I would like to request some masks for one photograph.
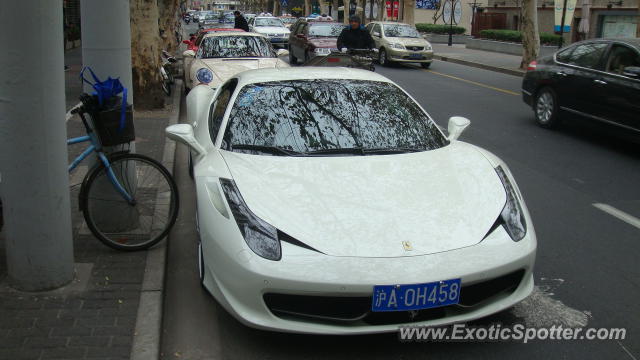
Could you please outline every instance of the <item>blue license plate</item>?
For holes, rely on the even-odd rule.
[[[410,58],[413,59],[422,59],[423,55],[422,57],[422,54],[410,54]]]
[[[445,306],[459,303],[460,289],[460,279],[452,279],[443,281],[421,284],[397,285],[376,285],[373,290],[372,307],[372,312],[400,311],[417,310]]]

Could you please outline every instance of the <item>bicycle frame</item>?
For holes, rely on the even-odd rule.
[[[113,169],[110,163],[102,150],[102,147],[99,140],[93,131],[89,126],[83,114],[80,111],[79,114],[87,131],[88,135],[72,138],[67,140],[67,145],[71,145],[85,142],[89,142],[92,144],[84,150],[68,167],[68,172],[72,171],[87,157],[92,153],[95,152],[100,160],[104,165],[107,170],[107,175],[110,181],[115,188],[126,201],[131,204],[135,204],[135,200],[124,188],[117,179]]]

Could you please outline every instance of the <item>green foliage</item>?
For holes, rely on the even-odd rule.
[[[450,25],[438,24],[418,23],[416,25],[416,29],[421,32],[439,34],[449,34]],[[464,34],[466,30],[464,27],[456,26],[452,26],[453,34]]]
[[[484,30],[480,31],[480,37],[484,39],[498,40],[499,41],[514,42],[518,43],[522,42],[522,34],[520,31],[510,30],[497,30],[494,29],[490,30]],[[541,44],[546,45],[557,45],[560,40],[560,36],[555,34],[544,33],[540,33],[540,38]]]

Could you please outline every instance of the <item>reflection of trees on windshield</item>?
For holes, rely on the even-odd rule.
[[[217,36],[205,38],[200,46],[198,54],[200,58],[221,58],[244,57],[276,57],[275,53],[270,44],[263,37],[247,36]]]
[[[314,25],[310,27],[309,32],[309,36],[326,37],[338,37],[344,28],[344,26],[335,24],[336,25]]]
[[[279,19],[273,18],[269,18],[265,19],[256,19],[255,22],[255,26],[269,26],[280,27],[284,27],[283,23]]]
[[[226,144],[248,144],[279,147],[302,152],[359,147],[367,149],[382,148],[413,147],[424,149],[434,149],[445,145],[447,141],[417,104],[396,86],[387,83],[355,80],[297,80],[246,85],[238,95],[230,115],[230,122],[225,134]]]
[[[413,28],[409,26],[393,25],[384,25],[384,33],[386,37],[406,37],[415,38],[419,37],[419,33]]]

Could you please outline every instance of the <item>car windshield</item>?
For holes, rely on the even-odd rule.
[[[239,92],[229,116],[229,124],[225,132],[223,148],[233,151],[275,155],[358,154],[363,155],[375,150],[423,151],[439,148],[449,143],[435,124],[417,104],[398,87],[390,83],[360,80],[324,79],[320,80],[301,80],[258,83],[245,86]]]
[[[309,32],[309,36],[316,37],[338,37],[342,31],[345,25],[337,24],[315,24],[310,27]]]
[[[280,18],[281,21],[286,24],[291,24],[295,22],[296,20],[296,18]]]
[[[217,17],[215,15],[209,14],[207,16],[206,14],[205,20],[217,20]]]
[[[387,37],[397,37],[416,38],[420,37],[419,33],[413,27],[405,25],[384,25],[384,35]]]
[[[267,26],[282,27],[284,26],[281,20],[276,18],[256,18],[255,21],[255,26]]]
[[[203,59],[210,58],[227,58],[250,57],[277,57],[268,40],[259,36],[239,36],[215,36],[205,38],[200,46],[198,57]]]

